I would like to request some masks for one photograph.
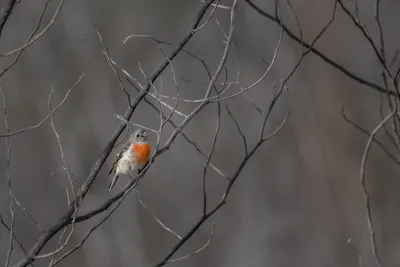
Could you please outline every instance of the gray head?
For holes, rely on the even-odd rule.
[[[146,130],[142,129],[136,129],[130,137],[130,141],[133,142],[146,142],[147,138],[149,135]]]

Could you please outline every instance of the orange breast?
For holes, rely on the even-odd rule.
[[[147,144],[133,144],[131,149],[135,151],[134,152],[136,156],[136,161],[137,163],[142,165],[146,163],[148,161],[150,153],[150,146]]]

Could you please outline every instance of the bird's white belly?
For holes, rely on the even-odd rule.
[[[134,162],[133,158],[130,155],[130,153],[126,153],[120,160],[118,165],[117,166],[116,173],[121,174],[127,174],[131,172],[136,168]]]

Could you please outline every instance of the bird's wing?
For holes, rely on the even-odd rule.
[[[113,171],[115,171],[117,165],[119,160],[120,160],[125,152],[129,149],[130,145],[130,143],[128,142],[126,143],[122,146],[122,147],[120,152],[116,154],[112,167],[109,172],[110,175]]]

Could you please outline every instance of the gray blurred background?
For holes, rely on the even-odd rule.
[[[347,243],[348,239],[360,250],[365,266],[374,266],[359,177],[360,164],[367,137],[345,122],[340,109],[345,106],[346,114],[370,131],[379,123],[380,93],[356,83],[310,53],[289,83],[290,98],[282,98],[267,125],[270,132],[279,125],[289,103],[291,111],[290,119],[279,134],[263,145],[246,166],[235,185],[226,205],[209,220],[175,256],[182,256],[199,248],[206,242],[215,221],[216,229],[210,245],[199,254],[170,266],[358,266],[357,251]],[[124,114],[127,102],[100,47],[93,25],[96,22],[112,58],[141,81],[145,80],[138,67],[138,62],[149,76],[164,58],[155,43],[145,39],[132,39],[123,44],[125,37],[132,34],[146,34],[177,44],[192,23],[201,3],[194,0],[149,0],[143,1],[67,0],[57,21],[44,37],[26,50],[15,67],[1,79],[8,100],[10,129],[15,130],[35,124],[48,114],[47,100],[50,90],[54,85],[53,106],[60,102],[70,86],[85,72],[82,82],[72,92],[67,102],[54,117],[67,160],[78,182],[84,180],[119,122],[114,114]],[[150,213],[139,204],[135,194],[131,194],[110,219],[97,229],[81,249],[62,262],[59,266],[152,266],[163,258],[178,240],[159,226]],[[63,189],[51,173],[56,173],[66,182],[66,175],[56,139],[48,122],[41,127],[11,138],[11,165],[10,169],[15,195],[44,229],[53,225],[66,209],[66,197]],[[182,236],[201,216],[203,158],[179,136],[169,151],[158,158],[140,184],[141,199],[166,225]],[[399,246],[400,239],[398,207],[399,195],[398,166],[374,145],[367,167],[367,176],[378,247],[384,266],[397,266],[400,262]],[[280,34],[279,27],[257,14],[243,1],[239,1],[234,46],[228,60],[229,80],[234,82],[239,65],[242,86],[249,85],[262,75],[271,59]],[[330,57],[366,79],[381,84],[381,68],[371,48],[339,7],[336,20],[316,46]],[[215,70],[223,49],[223,31],[228,32],[229,10],[218,9],[210,23],[189,42],[187,49],[206,61],[211,70]],[[4,30],[0,43],[0,51],[5,52],[23,44],[35,26],[45,0],[25,1],[17,5]],[[248,93],[265,112],[273,94],[273,83],[278,84],[290,72],[300,55],[300,46],[285,36],[273,69],[260,85]],[[212,162],[230,176],[244,155],[241,139],[224,109],[221,118],[221,132]],[[182,97],[194,99],[203,96],[208,79],[200,63],[181,53],[173,62]],[[305,39],[310,42],[330,18],[334,0],[291,1],[299,19]],[[205,151],[209,151],[216,123],[216,105],[208,106],[184,131]],[[258,132],[261,117],[243,96],[224,102],[230,107],[252,145]],[[398,26],[399,1],[391,0],[382,2],[381,10],[388,58],[392,57],[399,45]],[[108,192],[110,157],[85,199],[83,211],[99,205],[117,191]],[[16,208],[15,233],[28,250],[40,233],[20,208]],[[0,143],[0,211],[6,222],[10,222],[8,188],[5,174],[6,148],[3,138]],[[159,115],[142,102],[131,120],[152,128],[158,128]],[[360,16],[377,41],[377,29],[374,19],[374,0],[360,1]],[[210,169],[208,179],[210,206],[219,199],[227,182]],[[176,92],[170,68],[162,74],[163,93],[173,96]],[[281,1],[283,19],[295,33],[299,33],[293,15],[285,1]],[[77,243],[101,216],[79,225],[70,244]],[[4,263],[8,247],[9,232],[0,226],[0,260]],[[50,19],[59,1],[51,1],[44,18],[45,25]],[[257,0],[257,5],[273,14],[273,1]],[[193,104],[181,103],[178,109],[187,114],[194,108]],[[12,257],[11,265],[24,256],[17,247]],[[42,252],[50,252],[57,243],[57,235]],[[1,69],[8,65],[12,58],[1,58]],[[389,142],[380,133],[379,138],[393,151]],[[35,266],[47,266],[48,260],[35,262]],[[123,177],[115,188],[121,188],[127,180]],[[5,132],[2,114],[0,132]],[[172,51],[169,46],[162,46],[165,52]],[[167,126],[164,141],[171,129]],[[174,116],[173,121],[180,122],[181,118]],[[1,9],[7,1],[0,0]],[[129,86],[132,96],[137,92]],[[221,1],[226,6],[232,1]]]

